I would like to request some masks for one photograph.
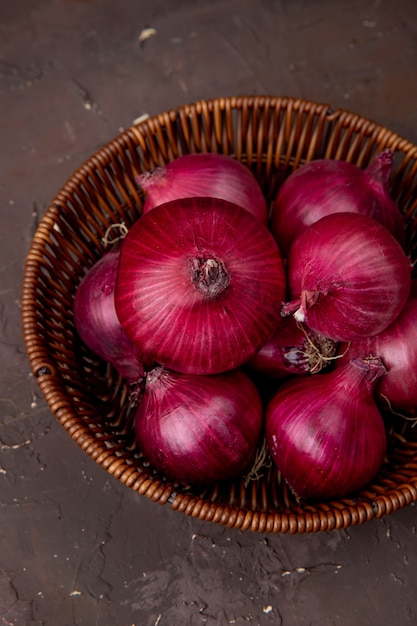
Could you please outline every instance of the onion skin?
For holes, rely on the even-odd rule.
[[[388,373],[378,381],[375,392],[376,401],[382,407],[406,412],[412,414],[416,414],[417,404],[417,284],[414,280],[408,301],[398,317],[389,327],[376,336],[366,338],[346,344],[340,344],[339,353],[344,356],[336,362],[338,366],[353,358],[365,358],[371,355],[378,356],[382,361]]]
[[[271,229],[284,256],[286,256],[294,239],[309,226],[326,215],[337,212],[353,212],[372,217],[385,226],[403,246],[405,238],[405,228],[401,212],[389,193],[389,182],[393,161],[393,152],[388,149],[377,155],[369,167],[364,170],[352,163],[328,159],[318,159],[303,165],[289,176],[279,190],[273,204],[271,214]]]
[[[186,197],[212,197],[226,200],[244,208],[266,225],[268,221],[268,212],[266,200],[260,187],[254,175],[246,166],[230,156],[214,153],[184,154],[165,165],[137,176],[135,180],[145,194],[144,214],[161,204]]]
[[[350,341],[377,334],[389,326],[400,313],[408,298],[411,282],[411,265],[402,248],[386,228],[372,218],[353,213],[335,213],[322,218],[299,235],[291,247],[287,260],[287,271],[290,302],[285,304],[282,311],[284,315],[293,313],[298,321],[302,321],[312,329],[335,341]]]
[[[132,401],[144,376],[144,368],[139,358],[137,349],[128,337],[121,325],[116,313],[114,298],[115,288],[120,251],[120,245],[116,244],[110,251],[106,253],[91,267],[78,286],[75,296],[73,306],[74,324],[81,339],[92,351],[108,363],[112,364],[119,373],[131,386],[130,392]]]
[[[158,366],[148,374],[144,393],[136,410],[135,421],[136,440],[146,459],[167,478],[183,484],[204,484],[239,477],[249,468],[253,461],[263,424],[263,410],[260,396],[254,384],[242,371],[238,370],[211,376],[180,374]]]
[[[337,351],[337,343],[313,331],[295,320],[293,316],[284,318],[272,338],[268,340],[258,353],[248,361],[247,365],[252,370],[259,374],[278,379],[292,375],[299,375],[314,374],[320,372],[330,364]]]
[[[122,325],[131,340],[139,348],[141,359],[146,362],[153,361],[180,372],[199,374],[213,374],[239,367],[256,353],[277,328],[281,320],[280,309],[285,292],[286,277],[280,253],[272,236],[264,225],[242,208],[222,200],[210,198],[187,198],[162,205],[143,215],[131,228],[122,245],[116,288],[116,310]]]
[[[376,475],[382,466],[386,452],[386,434],[383,420],[373,398],[373,390],[377,381],[386,371],[379,359],[366,360],[355,359],[332,371],[317,376],[292,379],[284,383],[269,403],[266,413],[266,436],[273,460],[295,494],[306,500],[327,500],[351,495],[367,485]]]

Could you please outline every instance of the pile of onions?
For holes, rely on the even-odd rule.
[[[74,305],[74,321],[80,336],[92,350],[115,366],[135,393],[135,438],[146,461],[167,479],[191,486],[248,476],[256,454],[267,443],[270,455],[296,496],[308,500],[338,498],[356,493],[374,479],[384,462],[387,447],[386,428],[379,398],[384,397],[388,406],[413,412],[417,406],[417,360],[412,350],[417,338],[417,295],[411,288],[411,263],[403,248],[404,229],[400,212],[388,194],[393,153],[384,150],[365,171],[345,162],[320,160],[299,168],[281,187],[274,202],[269,226],[266,219],[266,201],[252,172],[229,156],[203,154],[182,156],[163,167],[139,175],[136,180],[146,196],[144,212],[131,227],[125,238],[93,267],[78,288]]]
[[[282,254],[286,256],[296,236],[312,224],[327,215],[336,212],[353,212],[372,217],[385,226],[402,245],[404,241],[404,224],[401,213],[389,193],[389,180],[393,163],[393,152],[388,149],[379,153],[368,168],[362,169],[351,163],[339,160],[319,159],[305,164],[293,172],[281,186],[274,200],[271,217],[271,229],[280,247]]]

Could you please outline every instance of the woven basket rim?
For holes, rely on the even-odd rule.
[[[76,169],[57,193],[42,217],[32,240],[25,262],[22,290],[22,322],[24,342],[31,370],[51,412],[72,438],[88,455],[116,478],[134,490],[160,504],[169,503],[172,509],[200,519],[214,522],[243,530],[291,534],[339,529],[365,522],[393,512],[417,500],[417,476],[406,476],[403,482],[361,501],[352,498],[305,507],[300,510],[266,512],[221,504],[192,494],[178,493],[175,485],[139,471],[131,462],[122,458],[110,448],[98,447],[96,438],[74,407],[72,399],[59,373],[57,365],[50,357],[46,340],[40,335],[37,320],[37,281],[46,247],[67,201],[80,181],[101,162],[117,156],[122,146],[144,144],[146,138],[176,120],[194,115],[211,116],[214,125],[220,124],[223,113],[233,111],[274,110],[279,103],[280,109],[291,113],[303,111],[307,114],[313,110],[321,119],[331,122],[337,120],[340,126],[345,125],[391,149],[406,154],[408,159],[417,159],[417,147],[400,135],[373,121],[343,109],[334,109],[328,104],[288,97],[254,95],[217,98],[190,103],[144,119],[128,128],[105,144]]]
[[[386,142],[386,146],[395,151],[402,151],[417,157],[417,146],[397,132],[389,129],[384,125],[366,117],[342,107],[333,108],[329,103],[315,101],[303,98],[293,98],[289,96],[257,95],[244,95],[240,96],[228,96],[199,100],[181,105],[175,108],[171,108],[166,111],[149,116],[145,116],[138,122],[133,124],[105,143],[74,170],[56,193],[51,205],[47,208],[47,212],[54,206],[56,201],[61,198],[61,194],[72,188],[72,181],[84,172],[88,168],[93,166],[98,155],[117,150],[118,141],[124,137],[137,138],[137,132],[146,127],[152,128],[158,124],[164,124],[167,119],[176,119],[181,113],[188,115],[190,111],[210,110],[217,104],[221,110],[239,108],[242,102],[246,102],[250,108],[256,105],[260,108],[267,106],[273,107],[276,102],[288,103],[292,110],[296,111],[303,107],[317,107],[328,120],[345,119],[346,123],[354,123],[359,127],[365,127],[367,134],[373,134]]]

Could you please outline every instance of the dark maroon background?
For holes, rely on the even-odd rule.
[[[414,505],[380,520],[343,531],[298,536],[245,533],[185,517],[132,492],[90,460],[55,421],[31,377],[23,344],[20,320],[20,292],[24,260],[40,216],[66,180],[93,152],[144,113],[153,114],[199,99],[225,95],[269,94],[302,97],[349,109],[390,128],[417,144],[417,2],[413,0],[280,0],[0,0],[1,241],[0,246],[1,385],[0,406],[0,624],[39,626],[175,626],[218,625],[401,626],[417,623],[417,514]],[[157,31],[140,44],[140,34],[148,27]]]

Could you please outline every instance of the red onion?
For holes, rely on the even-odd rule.
[[[402,248],[386,228],[370,217],[352,213],[335,213],[322,218],[299,235],[291,247],[287,261],[287,275],[291,301],[283,306],[283,314],[294,313],[297,320],[304,322],[312,329],[336,341],[349,341],[379,333],[394,321],[406,303],[410,291],[411,275],[411,266]]]
[[[284,256],[286,256],[295,237],[313,223],[326,215],[336,212],[354,212],[372,217],[384,225],[403,246],[405,232],[403,219],[399,209],[389,193],[389,179],[393,162],[393,152],[387,149],[376,156],[371,165],[364,170],[349,162],[327,159],[320,159],[305,164],[291,174],[280,188],[273,204],[271,216],[271,229]]]
[[[114,298],[115,285],[120,252],[120,244],[116,244],[111,250],[103,255],[88,271],[78,286],[75,296],[73,308],[74,323],[79,336],[88,348],[107,362],[112,364],[122,377],[129,383],[132,402],[137,400],[138,387],[143,377],[143,366],[138,357],[137,349],[127,336],[120,323],[116,313]]]
[[[268,215],[266,200],[256,178],[248,168],[240,162],[230,156],[214,153],[200,153],[183,155],[163,166],[137,176],[136,181],[145,194],[144,213],[165,202],[186,197],[213,197],[226,200],[244,208],[267,225]]]
[[[234,478],[242,475],[252,464],[263,424],[263,411],[260,396],[255,386],[245,374],[238,370],[211,376],[182,374],[171,371],[160,366],[148,373],[145,389],[135,417],[136,439],[146,459],[169,479],[186,484],[201,484]]]
[[[380,357],[387,370],[387,374],[379,380],[376,389],[376,400],[383,407],[415,414],[417,406],[417,284],[414,280],[409,299],[401,313],[389,327],[377,335],[346,344],[341,344],[339,353],[344,355],[337,364],[341,364],[352,358],[373,355]]]
[[[373,390],[378,379],[384,374],[385,370],[379,359],[355,359],[332,371],[318,376],[292,379],[284,383],[269,403],[266,413],[266,438],[274,461],[291,488],[299,497],[311,500],[339,498],[352,494],[367,485],[381,468],[386,452],[386,436],[384,422],[373,398]]]
[[[279,378],[291,375],[301,375],[318,373],[332,362],[336,353],[337,343],[315,332],[298,322],[291,316],[284,319],[271,339],[267,341],[258,353],[248,361],[248,366],[256,372],[274,378]]]
[[[276,329],[281,319],[280,308],[285,292],[285,272],[278,248],[271,234],[263,224],[242,208],[222,200],[210,198],[187,198],[158,206],[144,215],[132,226],[122,245],[116,288],[116,310],[122,325],[130,338],[139,348],[142,360],[155,362],[185,373],[212,374],[238,367],[256,353]]]

